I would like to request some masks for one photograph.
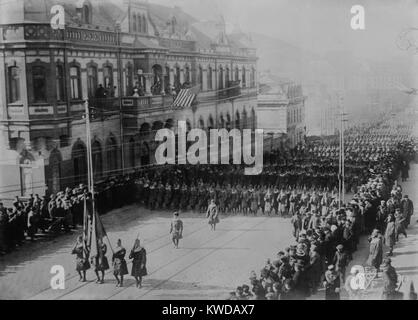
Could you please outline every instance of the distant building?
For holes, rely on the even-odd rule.
[[[226,34],[224,20],[207,24],[198,21],[177,8],[170,8],[136,0],[115,1],[103,0],[0,0],[1,9],[0,42],[0,133],[3,137],[1,148],[16,151],[18,165],[24,165],[29,173],[31,164],[44,163],[44,176],[28,179],[23,183],[22,177],[16,176],[14,181],[0,181],[0,196],[15,194],[26,195],[34,190],[28,183],[56,192],[64,188],[87,180],[85,121],[83,117],[85,100],[89,100],[89,105],[96,108],[91,125],[93,168],[96,181],[154,163],[154,154],[157,144],[154,140],[155,132],[164,127],[176,130],[177,120],[186,120],[188,128],[255,128],[257,99],[257,56],[250,38],[244,34]],[[181,89],[192,87],[198,92],[195,103],[181,108],[172,108],[173,98]],[[51,6],[59,4],[65,7],[65,29],[53,30],[50,24]]]
[[[302,90],[302,86],[291,82],[282,80],[270,75],[266,76],[260,76],[260,91],[258,97],[257,111],[258,123],[258,128],[264,129],[265,134],[271,138],[266,137],[266,148],[269,148],[269,144],[273,143],[277,145],[277,140],[282,147],[283,145],[292,148],[298,144],[304,142],[306,130],[305,125],[305,102],[306,98],[303,94]],[[274,148],[272,144],[270,147]]]

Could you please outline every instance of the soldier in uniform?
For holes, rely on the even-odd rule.
[[[283,217],[286,215],[286,211],[287,197],[285,191],[284,192],[283,188],[278,196],[278,211],[280,216]]]
[[[173,215],[174,217],[171,223],[170,230],[170,234],[172,234],[172,240],[176,249],[178,249],[179,244],[179,240],[182,239],[183,225],[182,219],[181,221],[179,218],[179,213],[175,211]]]
[[[193,210],[195,209],[197,203],[198,197],[198,190],[196,188],[195,184],[192,184],[191,188],[190,189],[190,195],[188,209]]]
[[[171,185],[167,182],[165,187],[164,200],[164,208],[169,210],[170,206],[172,195]]]
[[[206,213],[206,217],[208,220],[209,225],[211,226],[211,230],[215,231],[216,229],[216,224],[219,223],[219,212],[214,200],[215,199],[212,199],[209,205]]]

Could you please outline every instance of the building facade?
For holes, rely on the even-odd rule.
[[[87,180],[86,128],[84,116],[86,99],[91,108],[91,126],[93,169],[96,180],[131,171],[156,162],[153,155],[158,144],[154,141],[155,131],[165,127],[176,131],[177,121],[184,120],[189,128],[256,128],[257,87],[256,52],[245,34],[226,35],[224,22],[220,19],[209,31],[200,23],[177,8],[169,8],[132,0],[119,3],[94,0],[63,1],[59,0],[17,0],[13,2],[2,0],[1,4],[9,16],[2,16],[0,30],[0,129],[6,149],[16,151],[18,165],[44,162],[44,179],[15,188],[19,182],[2,181],[0,195],[17,194],[26,195],[34,192],[36,186],[45,186],[51,193]],[[193,87],[198,93],[193,107],[172,108],[173,95],[185,87]],[[64,28],[55,30],[51,26],[51,8],[57,3],[65,8]]]
[[[262,128],[266,134],[266,140],[265,145],[267,149],[274,149],[293,148],[300,143],[304,143],[306,134],[305,117],[305,103],[306,97],[303,95],[302,86],[291,82],[272,79],[271,74],[263,79],[264,83],[260,84],[260,92],[258,96],[257,116],[258,128]]]

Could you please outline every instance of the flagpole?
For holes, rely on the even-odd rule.
[[[92,159],[91,138],[90,117],[90,113],[88,101],[87,99],[85,102],[86,131],[86,135],[87,155],[87,162],[88,188],[91,195],[92,209],[92,214],[95,215],[95,207],[94,184],[93,172]],[[92,230],[94,226],[94,219],[91,219],[90,223],[91,227],[89,229],[90,236],[89,237],[89,246],[91,249]]]

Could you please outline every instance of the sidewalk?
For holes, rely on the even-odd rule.
[[[404,299],[408,299],[411,281],[413,281],[416,290],[418,291],[418,225],[417,221],[418,217],[418,164],[411,164],[410,177],[406,182],[399,181],[403,189],[403,195],[408,195],[414,204],[414,214],[411,218],[411,223],[407,230],[408,237],[406,239],[401,235],[398,242],[394,247],[393,256],[391,257],[392,263],[400,277],[402,276],[404,280],[402,285],[400,291],[404,293]],[[366,235],[360,239],[360,242],[357,252],[353,255],[353,259],[347,268],[347,276],[352,266],[357,265],[365,265],[369,252],[369,246]],[[380,300],[383,288],[383,282],[380,272],[378,278],[374,279],[368,289],[367,289],[363,298],[369,300]],[[342,290],[341,295],[341,299],[348,299],[347,291]],[[388,251],[388,247],[384,247],[384,256]]]
[[[406,182],[399,181],[403,189],[403,195],[408,195],[414,204],[414,214],[411,218],[411,223],[407,230],[408,237],[406,239],[401,235],[398,242],[394,247],[393,256],[391,257],[392,263],[400,277],[402,276],[404,280],[402,285],[400,291],[404,293],[404,299],[408,299],[411,281],[413,281],[416,291],[418,291],[418,225],[417,221],[418,217],[418,164],[411,164],[410,177]],[[357,251],[353,255],[353,259],[349,264],[346,270],[346,277],[348,276],[352,266],[357,265],[365,266],[369,253],[369,243],[366,236],[362,236],[358,245]],[[372,281],[370,285],[364,293],[361,299],[368,300],[380,300],[383,289],[383,280],[380,272],[377,277]],[[316,294],[308,299],[321,300],[325,299],[325,294],[322,289]],[[344,283],[341,283],[341,292],[340,296],[341,300],[345,300],[349,299],[348,294],[344,288]],[[384,246],[384,257],[389,250],[388,247]]]

